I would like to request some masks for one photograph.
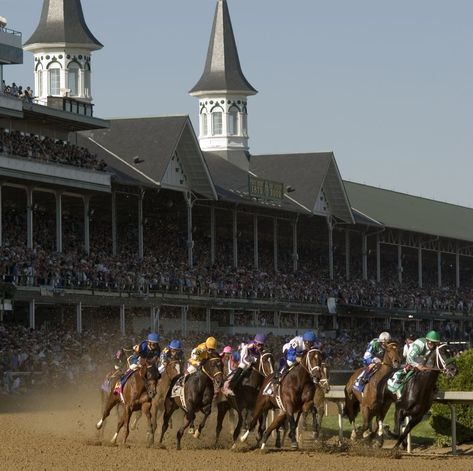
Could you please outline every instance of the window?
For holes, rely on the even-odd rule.
[[[69,68],[68,73],[68,84],[67,88],[69,89],[69,96],[78,96],[79,94],[79,70],[77,66],[73,66]]]
[[[201,134],[202,136],[206,136],[208,133],[208,120],[206,112],[201,115]]]
[[[48,69],[49,77],[49,95],[53,96],[57,96],[60,95],[60,69],[58,68]]]
[[[212,115],[212,134],[215,135],[222,135],[223,133],[223,127],[222,129],[223,119],[222,121],[223,113],[221,112],[213,112]]]
[[[242,113],[241,118],[242,116],[242,129],[241,134],[245,136],[247,136],[247,115],[246,113]]]
[[[238,112],[235,110],[231,110],[228,116],[228,131],[229,135],[238,135]]]
[[[86,69],[84,72],[84,95],[86,98],[90,98],[91,96],[91,74],[90,70]]]
[[[37,88],[36,88],[38,97],[43,95],[43,71],[42,69],[38,69],[37,72]]]

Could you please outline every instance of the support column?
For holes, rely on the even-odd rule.
[[[332,221],[330,215],[329,217],[327,217],[328,230],[328,234],[329,256],[329,275],[331,280],[335,279],[334,278],[334,271],[333,250],[333,226]]]
[[[367,236],[364,230],[362,233],[362,274],[363,280],[367,280],[368,278],[368,270],[367,255],[368,257],[367,248]]]
[[[115,256],[117,255],[117,222],[116,201],[116,192],[112,191],[111,203],[112,229],[112,255]]]
[[[378,283],[380,283],[381,279],[381,263],[380,242],[380,237],[379,232],[376,236],[376,278]]]
[[[253,217],[254,249],[254,268],[257,269],[259,268],[259,249],[258,244],[259,246],[258,233],[258,215],[254,213]]]
[[[210,209],[210,254],[211,264],[213,265],[215,264],[216,256],[215,250],[216,238],[216,220],[215,207],[212,206]]]
[[[314,329],[316,333],[317,337],[321,336],[320,335],[319,328],[319,317],[318,315],[314,315]]]
[[[31,187],[26,188],[27,198],[27,248],[32,249],[33,247],[33,191]]]
[[[237,212],[236,208],[232,210],[232,236],[233,246],[232,244],[233,250],[233,264],[234,268],[238,268],[238,223]]]
[[[280,328],[280,311],[275,311],[274,314],[274,327],[276,328]]]
[[[276,217],[274,217],[273,220],[273,251],[274,267],[274,271],[277,272],[278,270],[278,222]]]
[[[456,288],[460,288],[460,255],[459,250],[457,247],[455,256],[456,264],[455,262],[456,276]]]
[[[336,330],[338,329],[338,321],[337,316],[335,313],[332,318],[332,327],[335,331]]]
[[[90,254],[90,197],[91,196],[87,195],[83,197],[84,207],[84,247],[87,254]]]
[[[422,288],[423,286],[423,269],[422,252],[422,248],[420,245],[418,248],[418,284],[419,288]]]
[[[159,333],[160,331],[160,313],[161,307],[159,306],[155,308],[155,327],[154,331]]]
[[[441,286],[442,288],[442,254],[440,250],[438,250],[437,255],[437,279],[439,289]]]
[[[4,246],[3,245],[3,214],[2,195],[2,186],[0,183],[0,247]]]
[[[347,282],[350,278],[350,234],[348,229],[345,229],[345,260],[346,278]]]
[[[206,308],[206,330],[207,334],[210,334],[211,332],[211,308]]]
[[[402,247],[400,243],[398,245],[398,280],[401,285],[402,283]]]
[[[293,252],[292,256],[293,260],[293,271],[297,273],[298,267],[298,258],[299,260],[298,251],[298,242],[297,223],[297,219],[292,223],[293,243]]]
[[[35,301],[33,298],[29,303],[29,310],[28,308],[29,314],[29,328],[34,330],[36,328],[35,321]]]
[[[194,245],[192,237],[192,196],[190,192],[186,192],[185,197],[187,208],[187,236],[188,264],[189,268],[193,268],[193,245]]]
[[[235,330],[234,326],[235,322],[235,312],[232,310],[231,309],[229,316],[230,330],[232,335],[234,335],[235,334]]]
[[[82,303],[80,302],[76,304],[76,330],[78,334],[81,334],[82,332]]]
[[[182,306],[181,309],[181,333],[182,337],[186,337],[187,335],[187,322],[188,306]]]
[[[138,197],[138,255],[139,259],[143,259],[144,255],[144,229],[143,206],[144,192],[141,188],[140,193]]]
[[[120,305],[120,331],[122,336],[125,336],[126,332],[126,316],[125,305],[121,304],[123,305]]]
[[[62,246],[62,209],[62,196],[61,192],[56,192],[56,252],[61,253],[63,249]]]

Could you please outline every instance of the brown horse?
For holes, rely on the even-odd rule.
[[[105,419],[109,416],[110,412],[118,403],[122,402],[124,411],[118,422],[116,432],[111,441],[115,445],[120,429],[125,425],[125,429],[124,444],[129,434],[129,424],[133,411],[141,411],[148,418],[148,434],[152,431],[150,410],[151,406],[151,397],[154,393],[156,386],[155,376],[153,370],[153,366],[148,366],[147,361],[141,358],[136,369],[131,375],[124,385],[121,395],[117,395],[112,391],[109,396],[108,400],[101,418],[96,425],[96,429],[100,430],[104,423]]]
[[[241,441],[246,441],[250,431],[254,428],[259,417],[263,412],[272,409],[280,409],[280,411],[268,428],[263,434],[261,448],[264,449],[268,438],[272,432],[288,420],[290,429],[289,434],[292,448],[297,448],[296,428],[297,424],[294,414],[299,412],[306,413],[313,407],[316,384],[321,380],[324,372],[322,365],[323,361],[321,352],[317,349],[310,349],[304,353],[298,364],[289,371],[281,381],[277,395],[263,395],[266,386],[272,379],[272,375],[264,381],[257,398],[251,423],[245,433],[241,438]]]
[[[358,369],[352,374],[345,387],[345,412],[352,426],[352,432],[351,437],[354,441],[357,437],[355,419],[360,409],[363,417],[363,424],[359,433],[365,438],[371,437],[371,427],[372,419],[376,416],[377,424],[377,441],[378,445],[382,446],[384,429],[383,422],[389,408],[393,401],[383,400],[380,393],[380,390],[393,370],[399,368],[402,360],[402,353],[398,346],[395,342],[390,342],[386,346],[382,362],[369,381],[365,386],[363,393],[358,391],[353,388],[354,383],[363,370],[363,368]]]
[[[235,397],[223,397],[217,404],[217,408],[218,412],[217,416],[216,435],[215,444],[218,444],[224,418],[228,411],[236,410],[238,416],[238,420],[233,433],[233,443],[232,448],[236,447],[236,442],[240,433],[243,420],[242,412],[253,410],[260,389],[264,379],[274,373],[274,361],[271,352],[264,352],[258,358],[257,362],[251,366],[248,371],[244,373],[241,381],[234,387],[235,393]],[[263,420],[261,420],[259,429],[261,434],[263,430]]]
[[[202,362],[201,367],[194,373],[188,376],[184,384],[183,400],[179,397],[172,397],[168,394],[165,401],[162,429],[159,442],[162,443],[164,435],[168,427],[169,421],[174,411],[179,408],[183,409],[185,413],[183,423],[176,436],[176,446],[179,451],[181,448],[181,440],[184,433],[188,426],[193,423],[197,412],[201,411],[204,415],[203,419],[195,431],[194,437],[198,439],[211,411],[212,402],[215,395],[215,391],[220,389],[223,385],[223,367],[220,356],[216,355]]]

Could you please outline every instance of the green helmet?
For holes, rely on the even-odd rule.
[[[436,331],[432,330],[426,334],[426,340],[433,342],[440,342],[441,340],[440,334]]]

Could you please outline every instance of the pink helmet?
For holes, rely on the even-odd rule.
[[[223,354],[228,353],[232,353],[232,347],[230,346],[225,346],[222,352]]]

